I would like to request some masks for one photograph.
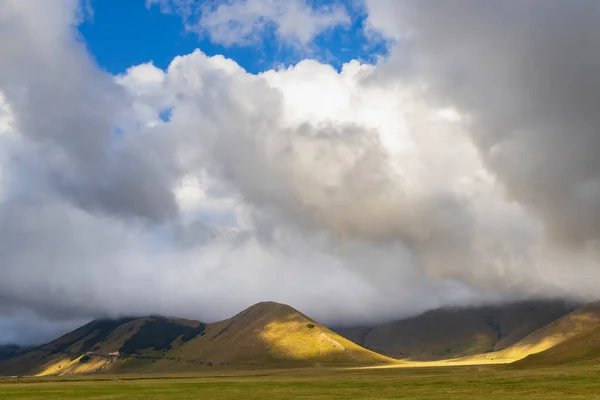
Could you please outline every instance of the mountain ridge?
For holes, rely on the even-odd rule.
[[[497,352],[509,347],[536,331],[577,309],[579,305],[572,305],[567,302],[557,301],[525,301],[493,306],[454,308],[439,308],[411,317],[377,325],[352,328],[339,328],[334,330],[364,347],[391,357],[408,361],[434,361],[471,356],[484,353]]]
[[[65,375],[107,372],[121,373],[180,372],[196,370],[201,368],[228,367],[247,368],[258,365],[277,366],[364,365],[389,364],[397,362],[390,358],[360,347],[287,305],[273,302],[264,302],[256,304],[225,320],[212,323],[176,318],[153,316],[148,317],[94,320],[44,345],[36,347],[24,353],[0,362],[0,374],[21,375]]]
[[[515,367],[530,367],[600,360],[600,303],[589,303],[581,306],[559,301],[530,301],[494,306],[432,310],[417,316],[372,327],[338,329],[336,333],[288,305],[272,302],[257,303],[227,319],[211,323],[185,319],[154,316],[94,320],[42,346],[26,349],[7,346],[0,361],[0,374],[21,375],[69,375],[95,373],[139,373],[192,372],[207,368],[232,368],[236,369],[306,367],[388,367],[439,366],[514,363]]]

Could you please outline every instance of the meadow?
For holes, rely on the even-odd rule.
[[[205,398],[212,399],[295,399],[299,398],[322,399],[557,399],[600,399],[600,364],[588,364],[564,367],[529,369],[516,369],[510,366],[485,366],[430,368],[362,369],[358,370],[328,369],[253,371],[240,372],[212,371],[202,375],[126,376],[100,375],[68,379],[62,378],[26,378],[19,380],[8,379],[0,381],[0,399],[7,400],[44,399],[175,399],[180,400]]]

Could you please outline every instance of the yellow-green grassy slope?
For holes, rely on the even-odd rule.
[[[209,325],[205,335],[196,338],[175,351],[175,353],[190,354],[220,363],[232,363],[263,364],[268,363],[337,365],[345,364],[356,365],[391,363],[395,360],[363,348],[314,321],[305,315],[286,305],[270,302],[257,304],[227,320]]]
[[[165,371],[180,372],[209,367],[242,368],[262,368],[332,366],[364,366],[396,363],[395,360],[363,348],[337,334],[289,306],[272,302],[263,302],[255,305],[229,319],[207,325],[204,333],[185,343],[172,349],[161,359],[151,363],[145,362],[138,359],[131,359],[115,369],[115,372],[151,373]]]
[[[590,303],[540,328],[513,344],[498,351],[469,356],[453,361],[471,363],[507,363],[514,362],[518,365],[525,366],[562,364],[600,357],[600,303]]]
[[[515,364],[521,366],[548,366],[600,360],[600,303],[591,303],[566,316],[529,336],[511,348],[506,349],[507,352],[527,351],[529,355]]]

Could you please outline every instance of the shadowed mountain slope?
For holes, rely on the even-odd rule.
[[[505,351],[507,354],[527,351],[530,355],[517,362],[516,365],[523,366],[548,366],[580,362],[600,360],[600,303],[596,302],[584,306],[549,325],[535,332]]]
[[[498,306],[458,309],[436,309],[411,318],[371,327],[347,328],[336,329],[337,332],[358,344],[376,352],[400,359],[415,361],[426,361],[450,359],[503,350],[513,345],[539,329],[552,323],[572,311],[575,307],[562,301],[529,301]]]
[[[1,345],[0,348],[0,360],[6,359],[18,356],[20,354],[25,351],[27,350],[16,345]]]
[[[145,318],[130,318],[114,320],[95,320],[47,344],[30,349],[24,353],[0,363],[0,373],[23,374],[54,374],[59,372],[70,373],[80,373],[94,371],[110,366],[122,356],[130,355],[136,356],[142,353],[167,350],[171,349],[175,342],[188,340],[200,332],[204,330],[204,324],[194,321],[179,319],[170,319],[159,317],[147,317]]]

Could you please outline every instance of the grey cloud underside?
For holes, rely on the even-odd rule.
[[[293,69],[251,76],[230,60],[196,53],[177,58],[165,72],[148,65],[134,68],[119,77],[108,76],[95,65],[76,34],[77,2],[65,0],[53,6],[10,1],[0,4],[0,26],[12,33],[0,36],[0,89],[16,119],[8,134],[0,134],[0,321],[0,344],[22,336],[24,342],[40,341],[44,335],[22,335],[38,322],[48,337],[87,318],[158,313],[210,321],[225,318],[253,303],[267,299],[288,303],[317,319],[338,325],[396,318],[438,306],[496,302],[533,297],[574,297],[591,300],[597,294],[600,172],[597,156],[598,53],[598,6],[593,2],[368,1],[372,26],[399,39],[388,60],[353,75],[309,61]],[[295,91],[310,85],[313,79],[341,90],[340,101],[350,99],[347,111],[315,118],[323,92],[305,99],[294,97]],[[191,201],[191,212],[179,198],[180,181],[190,176],[201,182],[201,195]],[[449,122],[433,118],[438,104],[458,108],[466,122]],[[387,129],[405,141],[392,152],[381,132]],[[379,97],[398,106],[385,115],[367,113],[384,107]],[[172,110],[169,122],[160,121],[156,114],[166,108]],[[381,127],[372,123],[389,118]]]
[[[115,127],[112,122],[118,114],[127,112],[127,103],[122,89],[94,65],[84,46],[77,38],[76,15],[70,12],[77,2],[64,0],[55,10],[45,5],[11,2],[2,5],[1,24],[12,32],[1,36],[0,42],[4,60],[0,65],[0,84],[18,118],[17,129],[37,147],[28,157],[34,158],[15,168],[22,169],[39,168],[47,175],[43,178],[53,189],[86,209],[104,211],[117,214],[159,220],[177,214],[176,205],[170,189],[172,181],[169,175],[173,166],[164,164],[158,156],[165,148],[152,148],[152,137],[141,145],[133,142],[120,143],[120,147],[111,149]],[[46,12],[49,19],[40,22]],[[35,159],[36,155],[41,155],[42,159]]]
[[[570,2],[537,0],[519,1],[438,1],[394,1],[394,23],[387,25],[396,27],[395,34],[403,37],[404,45],[397,49],[396,58],[389,61],[390,74],[401,70],[417,79],[428,81],[435,96],[462,109],[474,119],[471,135],[488,167],[501,179],[511,197],[525,205],[541,219],[551,236],[566,245],[580,246],[593,245],[600,237],[600,163],[597,153],[600,148],[600,115],[597,108],[600,103],[600,5],[596,1],[578,0]],[[368,1],[373,8],[382,6],[380,1]]]

